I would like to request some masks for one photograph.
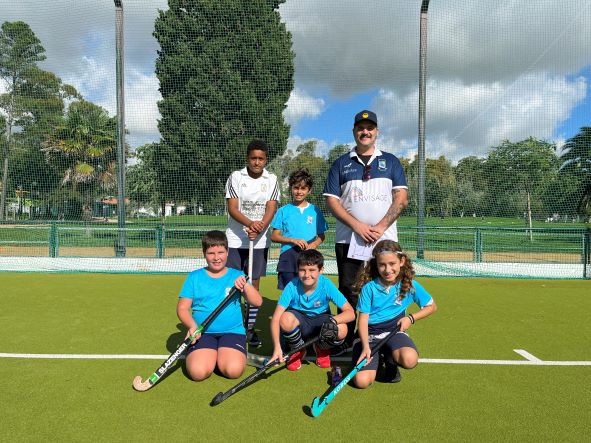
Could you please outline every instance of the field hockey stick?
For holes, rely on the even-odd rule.
[[[185,352],[196,336],[206,330],[209,325],[222,310],[230,303],[237,293],[240,293],[236,287],[233,287],[225,298],[203,322],[202,324],[198,326],[194,333],[185,339],[178,347],[163,363],[146,381],[142,381],[141,376],[136,376],[133,381],[133,388],[137,391],[143,392],[151,388],[170,368]]]
[[[319,416],[322,412],[333,399],[363,367],[366,363],[368,359],[366,357],[352,368],[350,372],[333,388],[332,388],[324,398],[316,397],[313,400],[311,408],[311,412],[314,417]],[[371,356],[374,356],[378,351],[388,340],[388,339],[399,331],[399,326],[396,330],[389,332],[376,343],[371,350]]]
[[[249,239],[249,243],[248,266],[248,274],[246,274],[252,278],[253,265],[254,245],[254,241]],[[245,300],[245,316],[246,318],[245,323],[245,328],[248,329],[248,325],[250,313],[250,302],[249,304],[247,300]]]
[[[270,368],[280,363],[280,358],[274,360],[267,363],[255,372],[224,393],[220,392],[213,398],[210,404],[211,406],[215,406],[222,402],[247,386],[253,383],[265,373]],[[287,361],[296,353],[306,348],[319,340],[319,335],[309,340],[300,346],[292,350],[283,356],[283,360]]]

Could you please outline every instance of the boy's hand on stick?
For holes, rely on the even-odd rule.
[[[277,359],[279,359],[279,363],[283,363],[284,362],[283,355],[281,348],[277,349],[275,349],[272,356],[269,358],[269,362],[272,362],[276,360]]]
[[[302,250],[304,250],[308,249],[308,244],[305,240],[301,239],[292,238],[291,241],[291,243],[298,247]]]
[[[244,289],[248,282],[245,276],[243,275],[241,276],[240,276],[235,280],[234,285],[240,292],[244,292]]]
[[[364,366],[365,366],[371,362],[372,358],[371,353],[371,349],[369,345],[368,343],[366,346],[365,344],[360,355],[358,359],[357,364],[358,364],[365,358],[367,358],[367,360]]]
[[[194,334],[197,329],[197,326],[189,328],[185,337],[185,339],[188,338]],[[201,333],[200,333],[192,340],[191,344],[193,344],[201,337]]]

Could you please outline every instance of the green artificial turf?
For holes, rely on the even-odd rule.
[[[135,375],[148,376],[163,362],[159,360],[98,360],[0,358],[0,441],[211,441],[584,441],[589,433],[591,366],[513,366],[422,363],[413,371],[402,371],[402,383],[392,385],[379,383],[364,391],[346,387],[317,419],[306,414],[313,398],[327,391],[328,371],[308,364],[295,374],[278,367],[268,376],[215,407],[208,406],[213,396],[238,382],[214,376],[203,383],[190,382],[180,366],[148,392],[137,393],[130,386]],[[25,274],[0,273],[0,353],[113,354],[169,354],[184,336],[174,311],[184,275]],[[591,360],[590,287],[589,281],[498,280],[484,279],[420,279],[436,299],[439,309],[431,318],[418,322],[410,331],[424,358],[524,360],[512,350],[523,349],[543,360]],[[266,299],[258,321],[265,343],[258,353],[270,354],[267,322],[278,296],[274,276],[263,279],[262,292]]]

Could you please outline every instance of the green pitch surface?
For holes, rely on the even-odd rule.
[[[376,384],[366,391],[345,387],[319,418],[307,415],[312,399],[327,391],[328,372],[310,363],[294,374],[282,368],[269,371],[270,375],[213,408],[208,404],[213,397],[238,382],[214,376],[202,383],[190,382],[181,365],[148,392],[136,393],[130,385],[136,374],[146,379],[164,359],[131,359],[138,355],[169,355],[184,336],[175,314],[176,297],[185,276],[153,275],[5,274],[0,274],[0,441],[318,441],[587,441],[590,432],[591,388],[591,326],[591,283],[584,281],[420,279],[438,302],[439,310],[430,318],[419,322],[409,331],[425,359],[414,371],[403,371],[401,384]],[[264,304],[258,324],[266,344],[255,352],[269,355],[268,321],[278,296],[273,276],[263,281]],[[99,358],[30,358],[13,354],[86,354]],[[107,357],[129,355],[125,360]]]

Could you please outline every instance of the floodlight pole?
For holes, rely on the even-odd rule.
[[[424,259],[425,216],[425,132],[426,87],[426,69],[427,47],[427,13],[430,0],[422,0],[420,16],[420,42],[419,65],[419,104],[418,127],[418,184],[417,233],[417,258]]]
[[[116,257],[125,257],[126,253],[125,212],[125,137],[124,94],[124,67],[123,62],[124,56],[123,33],[123,25],[124,21],[122,0],[114,0],[116,11],[116,88],[117,114],[117,161],[118,169],[117,173],[118,183],[118,196],[117,201],[118,223],[118,238],[115,245],[115,253]]]

